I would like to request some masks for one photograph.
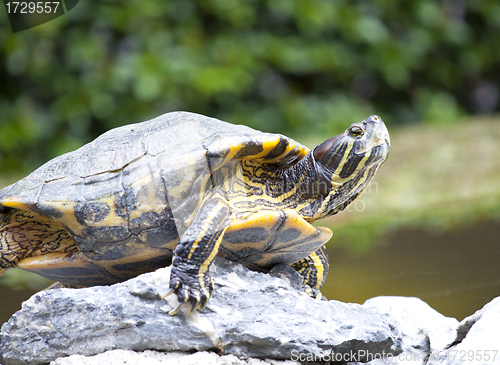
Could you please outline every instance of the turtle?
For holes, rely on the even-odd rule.
[[[341,212],[363,192],[388,156],[390,145],[389,133],[381,118],[374,115],[351,125],[341,134],[318,145],[311,150],[290,138],[280,134],[267,133],[190,112],[170,112],[148,121],[112,129],[80,148],[50,160],[26,177],[0,191],[0,276],[5,270],[17,266],[73,288],[113,284],[172,264],[167,295],[175,293],[179,303],[169,313],[175,315],[186,303],[191,312],[204,309],[215,288],[208,268],[216,255],[265,273],[280,265],[290,267],[301,275],[310,295],[317,296],[328,272],[328,259],[325,245],[333,235],[330,229],[311,225],[315,221]]]

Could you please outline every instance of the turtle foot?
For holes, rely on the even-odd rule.
[[[170,279],[170,289],[164,297],[176,293],[179,304],[169,312],[170,315],[174,315],[178,313],[184,305],[189,303],[191,306],[189,313],[193,313],[197,310],[202,310],[206,307],[208,300],[212,294],[214,287],[211,277],[206,273],[193,273],[187,272],[178,267],[174,266],[172,269]]]

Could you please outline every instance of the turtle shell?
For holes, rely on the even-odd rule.
[[[28,219],[37,221],[39,225],[31,229],[35,233],[43,227],[52,235],[67,233],[70,237],[59,247],[47,244],[47,239],[31,250],[25,250],[19,257],[16,265],[63,283],[80,286],[106,284],[127,279],[143,272],[151,271],[169,264],[180,235],[187,226],[203,195],[203,190],[212,173],[231,161],[246,159],[276,165],[289,165],[304,157],[310,150],[286,136],[260,132],[245,126],[234,125],[201,115],[185,112],[172,112],[148,121],[113,129],[81,148],[53,159],[20,181],[0,191],[0,212],[4,217],[13,211],[27,212]],[[8,256],[11,247],[1,247],[2,255]],[[15,217],[21,222],[26,214]]]

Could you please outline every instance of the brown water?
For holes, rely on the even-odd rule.
[[[327,298],[350,302],[362,303],[368,298],[384,295],[410,296],[419,297],[444,315],[454,317],[460,320],[473,313],[494,298],[500,295],[500,222],[483,222],[465,229],[444,233],[433,233],[419,229],[401,229],[385,236],[381,244],[373,247],[368,253],[355,257],[345,251],[338,249],[330,249],[330,271],[322,292]],[[21,307],[21,302],[29,298],[37,290],[12,290],[0,286],[0,323],[4,322]]]

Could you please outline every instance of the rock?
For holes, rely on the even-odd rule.
[[[440,352],[434,354],[429,363],[433,365],[464,364],[500,364],[500,297],[497,297],[474,314],[464,319],[458,327],[456,339],[451,347],[442,349]]]
[[[217,258],[211,269],[216,288],[206,310],[190,315],[185,308],[174,318],[166,313],[177,304],[174,296],[161,300],[167,289],[170,267],[111,286],[80,289],[58,289],[37,293],[3,326],[0,335],[0,363],[4,365],[50,363],[54,365],[140,364],[181,363],[185,364],[288,365],[325,360],[338,361],[352,365],[367,361],[369,365],[419,364],[439,365],[472,363],[477,364],[500,364],[500,296],[460,323],[456,319],[444,317],[418,298],[394,297],[379,297],[368,300],[363,305],[315,300],[304,294],[298,275],[286,267],[278,268],[269,275],[250,271],[239,265]]]
[[[417,298],[379,297],[368,300],[363,306],[374,310],[387,317],[388,322],[392,318],[402,333],[402,347],[404,351],[395,357],[389,356],[383,359],[378,359],[368,362],[369,365],[419,364],[436,365],[490,364],[500,364],[500,297],[496,298],[474,314],[459,323],[456,319],[444,317]],[[354,365],[359,363],[348,363]]]
[[[402,332],[402,344],[403,352],[392,359],[388,358],[384,359],[384,364],[410,363],[417,364],[426,364],[431,354],[437,353],[453,343],[456,339],[457,335],[458,320],[454,318],[445,317],[419,298],[386,296],[373,298],[366,301],[362,306],[375,311],[386,317],[386,320],[394,324]]]
[[[289,360],[266,360],[254,359],[242,360],[233,355],[226,355],[220,356],[215,353],[203,351],[190,354],[180,352],[160,353],[162,352],[148,350],[143,352],[136,352],[128,350],[111,350],[101,354],[90,357],[79,355],[74,355],[67,357],[58,359],[50,363],[50,365],[100,365],[104,364],[109,365],[158,365],[163,364],[202,365],[301,365],[298,362]]]
[[[315,300],[305,294],[292,276],[286,280],[249,270],[240,265],[217,258],[211,268],[216,290],[205,310],[190,315],[184,308],[176,317],[167,314],[178,302],[173,295],[164,300],[160,299],[167,291],[170,268],[161,269],[115,285],[80,289],[55,289],[38,293],[24,303],[21,310],[2,326],[0,337],[0,364],[7,365],[45,363],[75,354],[90,356],[116,349],[138,351],[154,350],[172,352],[214,351],[225,355],[230,354],[242,359],[249,358],[295,360],[318,360],[334,354],[366,362],[375,355],[398,355],[402,350],[402,335],[396,327],[394,319],[373,308],[334,301]]]

